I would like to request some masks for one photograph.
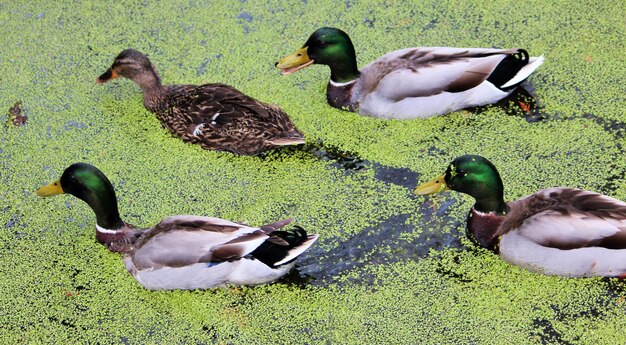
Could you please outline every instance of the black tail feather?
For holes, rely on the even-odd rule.
[[[307,234],[305,230],[298,226],[294,226],[294,228],[288,231],[273,231],[268,239],[251,253],[250,256],[258,260],[271,267],[274,267],[275,263],[279,262],[289,255],[289,250],[298,246],[307,240]]]
[[[501,61],[488,78],[487,80],[502,90],[501,86],[506,84],[510,80],[518,73],[520,69],[529,63],[529,55],[527,51],[519,48],[517,53],[509,55]],[[513,85],[505,89],[509,90],[518,86],[519,85]]]

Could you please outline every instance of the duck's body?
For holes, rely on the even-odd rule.
[[[505,261],[537,273],[570,277],[611,276],[626,277],[626,203],[591,191],[561,187],[542,190],[519,200],[507,203],[502,202],[499,176],[491,163],[479,156],[465,156],[455,159],[444,175],[415,189],[418,194],[431,194],[445,187],[472,195],[478,200],[469,214],[467,227],[470,238],[480,246],[497,251]]]
[[[285,112],[277,106],[261,102],[228,85],[218,83],[199,85],[162,85],[158,73],[145,55],[132,49],[127,49],[118,55],[110,69],[98,78],[98,83],[103,83],[122,75],[136,82],[143,90],[145,107],[156,115],[164,126],[173,134],[188,142],[198,144],[206,149],[231,152],[246,155],[257,154],[265,150],[279,146],[304,144],[304,136],[298,131]]]
[[[297,228],[295,232],[275,231],[274,227],[266,226],[255,228],[217,218],[194,216],[174,216],[166,219],[142,234],[137,240],[132,248],[124,257],[126,267],[141,285],[152,290],[193,289],[224,286],[228,284],[245,285],[265,284],[277,280],[288,272],[295,264],[295,258],[304,252],[317,239],[317,235],[307,236],[303,229]],[[292,220],[285,220],[280,227],[288,224]]]
[[[120,219],[113,189],[107,178],[95,167],[81,162],[67,168],[60,180],[38,190],[37,195],[44,196],[69,193],[87,202],[96,214],[96,238],[111,250],[124,253],[124,261],[128,270],[143,287],[153,290],[202,289],[224,286],[229,284],[252,285],[269,283],[285,275],[295,265],[295,259],[316,241],[318,235],[307,235],[303,229],[296,227],[288,232],[277,230],[291,223],[293,219],[280,221],[257,228],[217,218],[184,215],[166,218],[151,229],[138,230]]]
[[[424,118],[448,113],[465,108],[495,103],[508,95],[542,64],[543,57],[530,57],[524,49],[507,49],[431,47],[409,48],[388,53],[359,70],[356,66],[356,59],[351,40],[343,31],[332,28],[322,28],[314,32],[302,49],[276,63],[285,75],[315,63],[328,65],[331,69],[331,77],[327,87],[327,102],[337,108],[356,112],[374,117],[400,119]]]

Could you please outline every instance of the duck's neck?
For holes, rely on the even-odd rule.
[[[122,228],[126,225],[121,219],[119,215],[115,193],[111,190],[106,190],[89,193],[87,193],[81,197],[92,209],[96,216],[96,225],[104,229],[116,230]]]
[[[113,188],[107,180],[99,188],[85,191],[77,196],[88,204],[94,212],[96,217],[96,239],[110,249],[116,251],[125,251],[122,249],[112,249],[112,244],[132,244],[136,238],[137,232],[132,225],[125,223],[120,217],[118,210],[116,197]],[[120,245],[116,247],[122,248]]]
[[[469,237],[476,243],[481,246],[493,250],[496,248],[499,227],[506,215],[508,208],[503,199],[503,188],[492,188],[483,190],[478,189],[473,192],[476,201],[468,216],[467,228]]]
[[[136,84],[140,86],[143,92],[144,96],[144,104],[147,109],[153,112],[158,110],[159,106],[162,102],[166,89],[161,83],[161,79],[158,73],[154,68],[144,73],[138,75],[132,79]]]
[[[473,208],[479,211],[485,213],[494,213],[498,215],[505,215],[507,212],[507,206],[503,199],[503,193],[501,189],[497,190],[499,191],[493,193],[491,192],[481,196],[474,195],[476,202]]]
[[[347,55],[341,58],[335,59],[327,63],[331,70],[331,81],[335,83],[345,83],[353,81],[360,77],[360,73],[357,67],[356,57]]]
[[[129,252],[140,233],[141,232],[137,230],[131,225],[125,223],[123,227],[116,229],[107,229],[96,224],[96,238],[98,242],[106,246],[111,251],[124,253]]]

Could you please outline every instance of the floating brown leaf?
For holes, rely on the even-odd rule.
[[[9,110],[8,116],[7,123],[18,127],[23,125],[27,123],[28,118],[26,115],[22,114],[22,110],[21,107],[22,103],[21,101],[17,101]]]

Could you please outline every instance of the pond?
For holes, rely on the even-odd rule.
[[[413,187],[441,173],[455,156],[480,153],[496,164],[504,182],[506,200],[515,200],[544,188],[559,186],[583,188],[626,200],[625,122],[626,82],[624,4],[527,1],[513,4],[503,1],[464,3],[441,1],[190,1],[182,2],[158,1],[113,2],[0,2],[0,209],[0,258],[0,343],[224,344],[469,343],[626,343],[626,293],[623,282],[606,278],[565,279],[532,273],[505,263],[496,255],[473,245],[465,236],[465,218],[474,200],[462,194],[444,193],[429,197],[413,196]],[[293,216],[306,231],[320,234],[317,244],[298,259],[295,269],[276,284],[195,291],[146,291],[127,273],[119,254],[111,253],[95,240],[94,215],[85,203],[70,196],[41,199],[33,191],[58,177],[69,164],[80,161],[94,164],[107,174],[115,187],[123,220],[145,228],[175,214],[205,215],[258,225]],[[516,93],[500,104],[422,120],[380,120],[328,107],[324,94],[329,75],[327,67],[315,66],[282,78],[273,62],[301,47],[312,31],[323,26],[338,27],[351,34],[360,66],[392,50],[416,46],[525,48],[532,56],[545,55],[545,62]],[[258,99],[281,106],[307,138],[307,145],[248,157],[203,150],[171,136],[143,106],[140,88],[126,79],[96,86],[95,81],[120,51],[132,47],[147,54],[166,83],[225,82]],[[5,124],[19,102],[25,125]],[[529,110],[519,106],[519,99],[532,106]]]

